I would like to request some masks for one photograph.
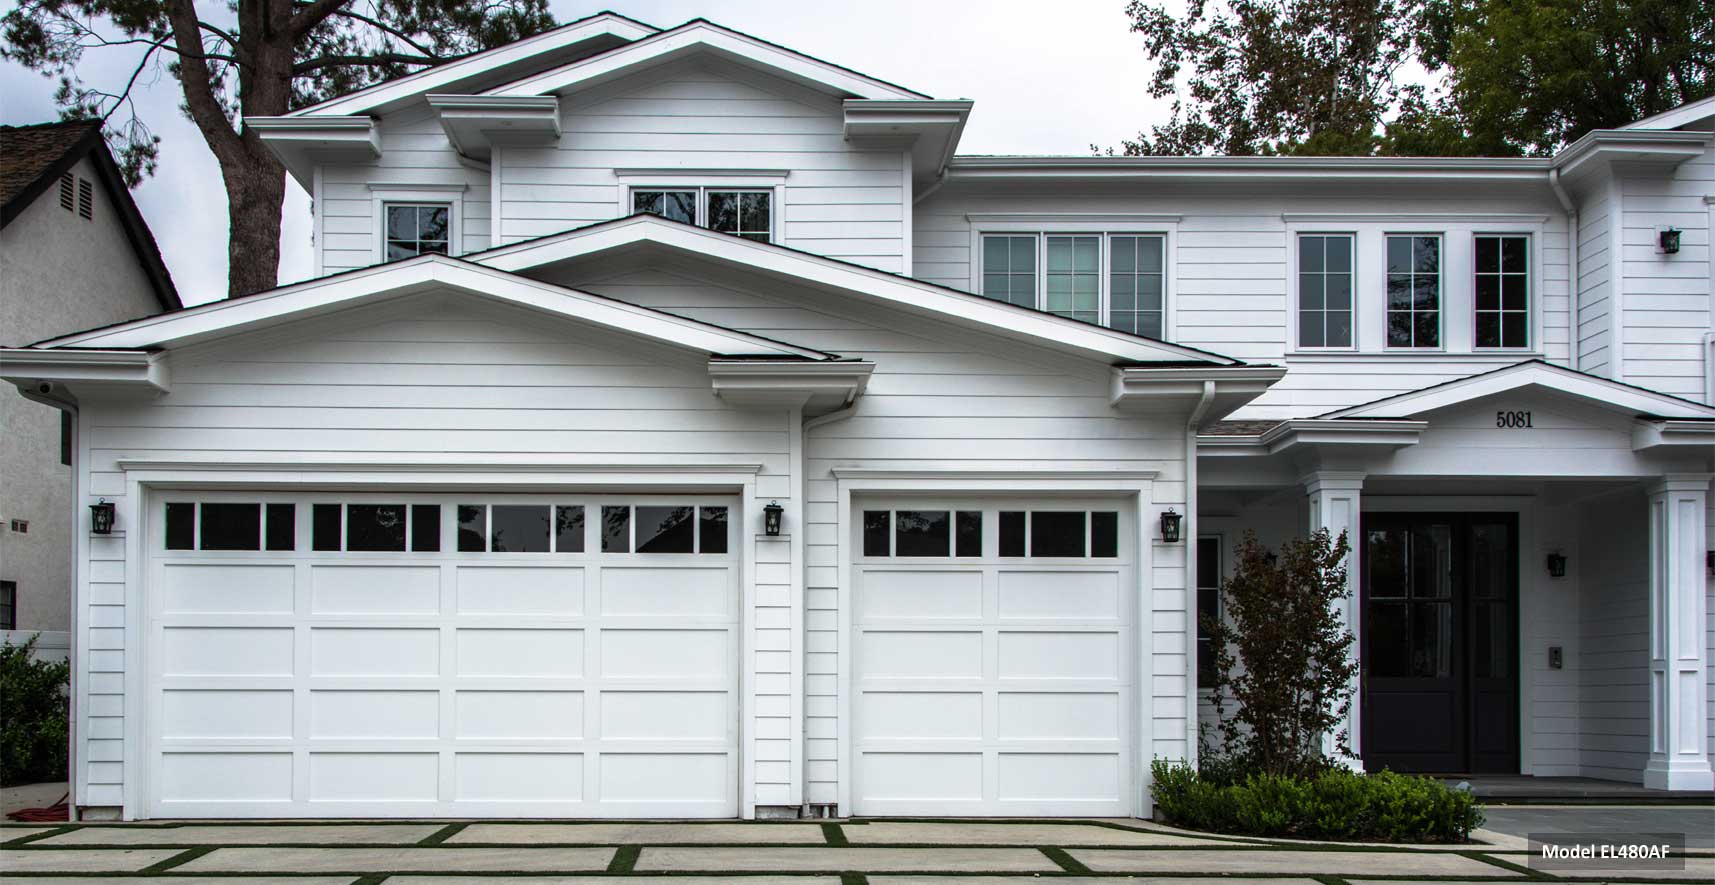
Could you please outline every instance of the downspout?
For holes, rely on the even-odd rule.
[[[1567,216],[1569,278],[1569,367],[1575,371],[1580,370],[1581,358],[1581,331],[1580,320],[1581,282],[1579,248],[1579,212],[1562,185],[1560,169],[1554,168],[1549,171],[1548,182]]]
[[[1198,537],[1198,496],[1197,441],[1199,428],[1215,397],[1217,384],[1212,380],[1204,380],[1201,396],[1187,419],[1185,434],[1186,447],[1185,492],[1185,530],[1180,537],[1185,549],[1186,661],[1187,683],[1186,688],[1187,708],[1186,727],[1188,760],[1193,767],[1197,766],[1199,751],[1199,727],[1197,653],[1197,623],[1196,592],[1198,585],[1196,546]]]

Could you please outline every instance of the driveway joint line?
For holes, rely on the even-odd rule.
[[[450,824],[425,837],[416,844],[423,846],[438,845],[455,835],[470,825],[462,822]]]
[[[12,848],[22,846],[29,843],[75,831],[76,827],[67,825],[28,834],[8,840],[0,840],[0,848]]]
[[[1055,846],[1042,846],[1037,849],[1050,860],[1057,864],[1067,873],[1080,874],[1088,874],[1092,872],[1088,867],[1068,853],[1065,849]]]
[[[162,860],[144,867],[136,872],[142,874],[156,874],[172,869],[218,850],[218,846],[203,845],[189,848]]]
[[[605,871],[610,874],[630,874],[635,870],[641,854],[642,846],[635,845],[618,846]]]

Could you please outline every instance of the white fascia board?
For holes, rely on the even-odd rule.
[[[1208,367],[1118,367],[1111,372],[1110,405],[1122,411],[1159,413],[1166,412],[1193,414],[1198,425],[1206,425],[1223,418],[1257,398],[1287,373],[1285,368],[1270,366],[1247,366],[1223,367],[1212,365]]]
[[[819,414],[849,405],[864,392],[875,367],[873,362],[849,360],[817,362],[771,360],[717,360],[709,361],[708,369],[715,394],[724,400],[738,405],[769,407],[803,407],[808,415]]]
[[[485,160],[489,158],[496,143],[512,145],[547,145],[557,141],[562,133],[558,98],[554,96],[514,96],[504,97],[430,94],[426,99],[437,115],[443,129],[454,149],[463,156]]]
[[[1267,454],[1273,454],[1295,446],[1385,447],[1390,449],[1416,444],[1421,434],[1429,425],[1427,421],[1395,419],[1367,420],[1317,419],[1295,419],[1283,422],[1260,435],[1257,440]]]
[[[1107,180],[1180,178],[1222,180],[1268,179],[1421,180],[1453,179],[1475,181],[1544,181],[1551,162],[1545,159],[1483,158],[1445,158],[1188,156],[1106,157],[954,156],[948,166],[948,179],[964,181],[1001,180]]]
[[[659,29],[612,13],[604,12],[534,36],[436,66],[337,98],[291,112],[288,116],[330,116],[367,114],[431,91],[447,91],[468,80],[511,65],[522,63],[535,56],[560,50],[605,37],[631,42],[659,33]]]
[[[1634,424],[1632,438],[1634,451],[1640,451],[1669,446],[1692,446],[1701,448],[1708,453],[1715,454],[1715,420],[1695,421],[1670,419],[1664,420],[1641,419]]]
[[[1241,365],[1241,361],[1192,348],[1145,339],[1047,313],[1012,306],[893,274],[775,245],[760,243],[646,215],[638,215],[467,256],[468,261],[513,272],[644,243],[653,243],[756,270],[794,278],[845,291],[909,312],[979,328],[988,333],[1108,361],[1147,362],[1196,361],[1213,365]]]
[[[1538,362],[1525,362],[1514,366],[1336,411],[1320,418],[1406,418],[1532,385],[1584,399],[1616,411],[1667,418],[1715,418],[1715,408],[1621,383]]]
[[[1710,118],[1715,116],[1715,94],[1661,113],[1621,126],[1621,130],[1664,130],[1675,129]]]
[[[698,20],[592,57],[486,91],[490,95],[539,95],[594,84],[641,66],[658,63],[695,51],[712,51],[738,62],[830,92],[866,98],[924,99],[929,97],[707,22]]]
[[[974,102],[967,100],[942,100],[848,99],[843,104],[845,138],[856,147],[873,146],[879,150],[898,143],[908,147],[912,153],[914,186],[919,191],[940,179],[956,150]]]
[[[38,388],[43,384],[64,386],[76,393],[98,388],[158,395],[169,390],[168,370],[161,353],[139,350],[89,349],[0,348],[0,378],[28,392],[42,394]]]
[[[436,255],[431,255],[182,311],[46,342],[51,347],[169,348],[353,306],[360,303],[443,288],[451,288],[709,354],[827,360],[833,355],[722,328],[706,323]]]
[[[367,162],[380,157],[382,153],[376,120],[368,117],[256,117],[244,117],[244,129],[255,131],[260,139],[281,161],[296,180],[307,190],[314,192],[314,168],[320,162]]]
[[[1644,129],[1593,130],[1557,153],[1551,161],[1563,178],[1574,182],[1605,171],[1617,163],[1633,168],[1668,170],[1703,154],[1715,133],[1699,131]]]

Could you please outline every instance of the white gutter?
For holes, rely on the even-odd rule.
[[[1181,536],[1185,558],[1185,585],[1187,670],[1186,685],[1187,713],[1186,717],[1187,755],[1193,768],[1198,764],[1199,733],[1197,646],[1198,616],[1196,601],[1198,584],[1196,548],[1199,530],[1197,482],[1198,430],[1215,399],[1217,387],[1215,380],[1204,380],[1201,395],[1187,418],[1185,430],[1186,490],[1185,530]]]
[[[1581,295],[1581,287],[1579,243],[1579,211],[1563,187],[1561,169],[1556,168],[1549,170],[1548,183],[1567,215],[1567,226],[1569,259],[1569,368],[1579,370],[1581,359],[1581,332],[1579,314]]]

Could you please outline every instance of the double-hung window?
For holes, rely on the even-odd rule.
[[[446,203],[389,203],[384,205],[385,243],[385,260],[390,261],[409,258],[424,254],[449,254],[451,208]]]
[[[1165,237],[1159,234],[1097,233],[994,233],[981,235],[977,293],[989,298],[1147,337],[1160,338],[1165,335]]]
[[[1434,235],[1391,235],[1386,238],[1386,345],[1390,348],[1439,348],[1441,344],[1441,237]]]
[[[631,192],[633,213],[651,214],[760,242],[770,242],[773,237],[773,190],[697,187],[679,188],[634,188]]]
[[[1526,348],[1530,345],[1529,284],[1529,237],[1521,235],[1477,235],[1474,241],[1474,343],[1477,348]]]
[[[1353,346],[1354,237],[1349,234],[1306,234],[1298,238],[1298,346],[1305,348],[1349,348]]]

